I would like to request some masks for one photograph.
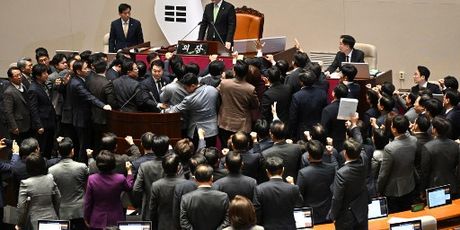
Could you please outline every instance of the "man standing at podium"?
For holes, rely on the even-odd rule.
[[[200,27],[198,40],[205,40],[205,35],[207,33],[206,40],[219,41],[223,43],[227,49],[230,49],[233,43],[233,39],[235,31],[236,25],[236,16],[235,9],[233,5],[225,1],[221,0],[211,0],[211,3],[206,5]]]
[[[116,53],[120,49],[140,44],[144,42],[142,29],[141,24],[138,20],[130,17],[131,10],[131,6],[127,4],[121,3],[118,8],[120,19],[114,20],[111,24],[109,42],[109,52]]]
[[[354,46],[356,42],[354,38],[352,36],[348,35],[342,35],[341,37],[340,35],[339,49],[339,53],[338,51],[336,55],[331,65],[330,65],[325,73],[326,76],[328,76],[332,73],[336,71],[336,69],[342,66],[342,62],[352,62],[363,63],[364,61],[364,54],[361,50],[355,49],[354,50]]]

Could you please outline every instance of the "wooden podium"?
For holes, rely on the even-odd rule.
[[[170,142],[172,145],[182,138],[181,135],[181,113],[134,113],[115,111],[108,111],[107,121],[109,130],[117,135],[118,147],[118,152],[124,152],[129,147],[126,143],[124,139],[127,135],[133,136],[135,143],[139,146],[141,134],[149,131],[159,135],[166,135],[170,138]]]
[[[207,41],[203,40],[197,41],[190,41],[180,40],[182,41],[178,41],[177,51],[176,49],[177,54],[194,55],[209,55],[216,54],[220,56],[231,56],[231,52],[221,43],[217,41]]]

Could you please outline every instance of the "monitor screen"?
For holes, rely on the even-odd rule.
[[[302,229],[313,228],[313,211],[311,207],[303,207],[301,208],[295,208],[294,211],[294,217],[296,224],[296,228],[298,229]]]
[[[38,230],[69,230],[70,228],[70,222],[66,220],[38,220]]]
[[[390,224],[390,230],[422,230],[422,224],[421,220],[414,220],[410,221],[402,222]]]
[[[119,230],[151,230],[152,228],[152,223],[149,221],[125,221],[121,222],[118,222],[118,226]]]
[[[368,214],[368,219],[372,219],[384,217],[388,216],[388,210],[386,197],[379,197],[375,198],[372,198],[372,200],[370,204],[369,202],[368,209],[369,209]]]
[[[452,203],[450,192],[450,185],[444,185],[437,187],[429,188],[426,190],[427,204],[429,208],[432,208]]]

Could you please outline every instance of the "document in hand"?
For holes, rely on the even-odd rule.
[[[340,101],[337,119],[340,120],[350,120],[352,116],[356,114],[356,112],[358,104],[358,100],[353,98],[341,98]]]

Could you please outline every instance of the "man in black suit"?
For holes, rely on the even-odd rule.
[[[417,175],[416,180],[417,178],[417,186],[420,186],[421,166],[421,155],[422,147],[428,142],[432,140],[432,135],[428,134],[428,130],[431,126],[431,123],[429,117],[424,114],[419,114],[411,128],[411,132],[414,137],[416,137],[417,141],[416,145],[417,145],[414,162]]]
[[[243,161],[241,154],[234,152],[230,152],[226,155],[225,162],[225,166],[229,173],[227,176],[218,180],[213,184],[213,188],[226,193],[231,201],[236,195],[240,195],[244,196],[250,200],[252,200],[257,183],[255,179],[241,174],[241,169]]]
[[[256,151],[254,152],[248,151],[249,143],[249,139],[246,133],[242,132],[243,131],[239,131],[233,135],[231,139],[231,146],[234,153],[240,154],[243,162],[241,170],[243,175],[250,177],[257,180],[259,182],[261,181],[261,177],[265,178],[263,170],[263,166],[262,166],[264,159],[260,151]]]
[[[327,93],[323,90],[319,88],[313,86],[317,79],[315,73],[310,70],[304,72],[299,74],[299,79],[301,83],[302,87],[300,91],[296,92],[292,97],[292,101],[290,106],[289,119],[289,124],[291,132],[292,137],[297,140],[303,139],[304,131],[310,131],[314,125],[321,121],[321,113],[323,109],[327,104]]]
[[[348,35],[343,35],[340,37],[339,48],[339,53],[338,51],[332,64],[330,65],[325,73],[326,75],[327,76],[336,71],[336,69],[340,67],[342,64],[342,62],[354,62],[363,63],[364,61],[364,54],[361,50],[355,49],[354,50],[354,46],[356,42],[354,38],[352,36]]]
[[[361,88],[360,90],[360,85],[354,82],[355,76],[356,78],[357,71],[356,67],[350,64],[346,64],[342,66],[341,65],[340,70],[342,74],[342,80],[341,78],[342,83],[346,85],[348,88],[348,93],[347,98],[351,98],[358,99],[360,98],[360,94]]]
[[[440,94],[442,93],[439,86],[435,84],[428,82],[428,80],[430,76],[430,71],[427,67],[423,66],[417,66],[417,70],[415,71],[413,76],[414,80],[415,86],[411,87],[411,92],[417,95],[419,95],[420,90],[424,89],[424,88],[428,89],[434,94]]]
[[[4,105],[5,113],[11,138],[15,140],[19,143],[32,135],[31,124],[31,115],[30,108],[27,95],[27,90],[23,84],[22,85],[21,73],[20,69],[16,67],[10,67],[7,72],[10,84],[5,90],[3,95],[4,99]]]
[[[138,20],[130,17],[131,11],[131,6],[127,4],[121,3],[118,8],[120,19],[112,21],[110,29],[109,46],[109,52],[116,53],[120,49],[140,44],[144,42],[142,29],[141,24]]]
[[[327,215],[330,209],[332,198],[332,193],[330,189],[335,177],[335,169],[334,165],[325,163],[322,160],[323,154],[325,150],[324,146],[317,140],[312,140],[307,143],[307,148],[309,165],[306,167],[300,170],[297,179],[297,184],[304,200],[303,206],[313,208],[313,219],[315,224],[323,223],[327,221]]]
[[[30,108],[33,119],[33,126],[37,131],[36,137],[40,144],[40,149],[44,157],[50,158],[54,143],[54,136],[56,117],[56,113],[50,98],[50,91],[46,84],[45,84],[48,78],[48,67],[43,64],[35,64],[32,69],[32,76],[33,80],[29,88],[28,92]]]
[[[445,92],[443,100],[443,106],[445,110],[444,116],[451,122],[452,127],[451,131],[450,138],[454,140],[458,139],[460,136],[460,109],[458,105],[460,101],[460,94],[458,91],[451,89],[447,89]]]
[[[366,185],[367,172],[363,157],[360,156],[362,147],[360,144],[352,139],[348,139],[344,143],[345,156],[346,162],[344,166],[337,171],[332,189],[333,193],[330,214],[330,219],[334,221],[335,228],[341,230],[341,229],[352,230],[368,229],[368,191]]]
[[[295,93],[301,89],[301,83],[299,78],[299,74],[304,71],[304,69],[309,62],[310,64],[310,60],[307,54],[299,51],[294,54],[294,58],[293,63],[294,69],[287,74],[284,84],[290,85],[291,89],[291,93]]]
[[[211,166],[202,164],[197,167],[195,174],[195,179],[198,184],[197,190],[183,195],[180,206],[180,225],[182,229],[210,229],[208,230],[221,229],[229,225],[228,214],[227,212],[229,204],[229,199],[226,193],[214,190],[211,188],[212,184],[212,176],[213,170]]]
[[[151,66],[151,76],[149,76],[144,80],[141,83],[141,87],[154,101],[159,102],[160,102],[160,97],[162,90],[163,87],[169,83],[169,79],[166,78],[163,73],[164,73],[164,62],[160,60],[153,60]]]
[[[225,48],[230,49],[233,43],[233,39],[236,27],[236,16],[235,9],[233,5],[223,0],[211,0],[211,3],[206,5],[200,27],[198,40],[204,40],[206,34],[206,40],[217,41],[225,42]]]
[[[341,98],[345,98],[348,94],[348,88],[343,84],[339,84],[333,91],[334,100],[322,110],[321,120],[321,124],[326,130],[327,136],[333,138],[333,145],[335,149],[339,152],[343,149],[343,142],[345,139],[346,129],[344,120],[338,120],[337,117],[339,108],[340,100]]]
[[[107,70],[105,74],[106,78],[107,79],[111,81],[115,80],[116,79],[120,76],[121,68],[122,70],[122,65],[123,61],[119,58],[113,60],[110,66]]]
[[[33,64],[32,63],[32,59],[27,57],[25,57],[18,60],[17,65],[18,68],[20,68],[22,75],[22,77],[21,75],[23,85],[28,89],[29,89],[30,85],[32,82],[32,68]]]
[[[269,148],[273,146],[273,142],[270,137],[269,133],[270,127],[270,123],[269,123],[264,119],[258,119],[254,125],[253,132],[250,133],[251,138],[253,143],[253,148],[248,151],[248,153],[260,153]]]
[[[277,156],[273,156],[266,159],[266,172],[270,180],[261,184],[256,187],[256,190],[253,203],[256,210],[258,224],[263,225],[265,230],[286,229],[296,229],[295,221],[293,215],[294,207],[302,205],[302,197],[297,186],[284,182],[282,176],[285,169],[283,159]]]
[[[67,96],[69,96],[70,104],[72,111],[72,124],[76,131],[80,146],[78,158],[80,162],[87,162],[87,158],[86,149],[90,148],[91,142],[91,132],[90,128],[91,122],[91,106],[94,105],[104,110],[111,110],[111,105],[106,104],[90,93],[85,83],[86,77],[88,76],[89,70],[87,63],[80,61],[75,61],[73,65],[73,70],[75,74],[70,80],[67,87]]]
[[[0,137],[7,138],[9,138],[9,134],[6,116],[5,115],[4,102],[3,100],[4,96],[4,92],[7,86],[11,84],[5,79],[0,79]]]
[[[281,73],[278,68],[272,67],[267,70],[268,79],[270,82],[270,87],[264,93],[261,102],[261,112],[264,119],[269,123],[271,123],[273,119],[271,106],[275,102],[277,102],[277,113],[281,121],[287,124],[289,117],[289,107],[291,99],[291,88],[281,82]]]

